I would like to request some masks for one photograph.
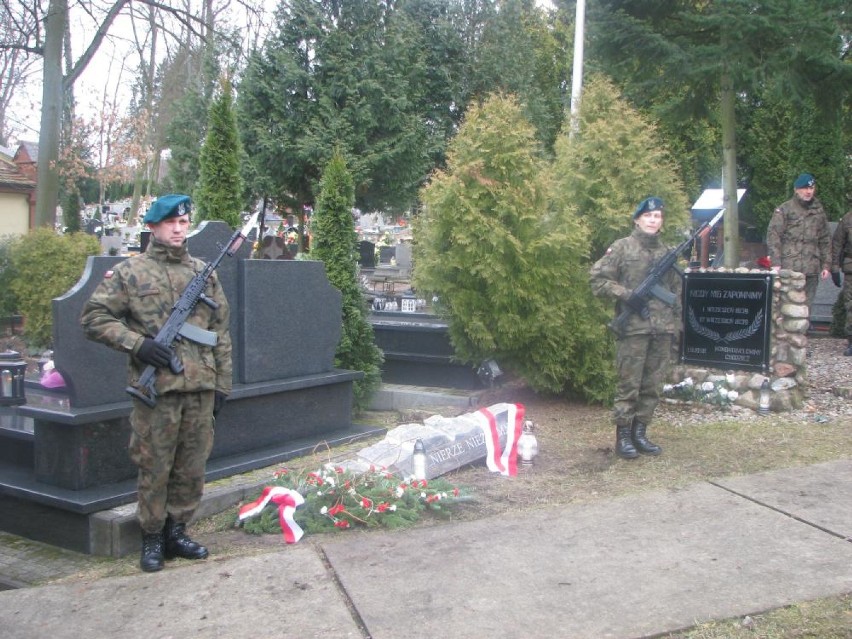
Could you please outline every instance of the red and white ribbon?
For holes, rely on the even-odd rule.
[[[484,433],[487,451],[486,462],[488,469],[506,476],[517,476],[517,443],[521,434],[525,408],[523,404],[497,404],[490,407],[479,409],[474,415]],[[507,415],[506,445],[501,448],[500,440],[495,413],[499,413],[505,410]]]
[[[271,502],[278,505],[279,519],[283,536],[288,544],[296,543],[300,540],[304,533],[300,526],[295,522],[293,516],[297,507],[305,503],[302,495],[296,491],[282,487],[275,486],[264,488],[259,498],[253,502],[240,507],[238,517],[240,521],[258,514]]]

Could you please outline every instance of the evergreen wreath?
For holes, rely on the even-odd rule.
[[[306,502],[295,510],[294,519],[306,533],[318,533],[358,527],[395,529],[413,525],[425,511],[438,516],[447,515],[450,508],[472,498],[443,478],[428,480],[402,479],[383,468],[370,467],[367,472],[357,472],[330,464],[316,472],[292,472],[285,468],[274,471],[271,484],[300,492]],[[240,522],[246,532],[254,534],[277,533],[281,531],[277,506],[271,502],[259,514]]]

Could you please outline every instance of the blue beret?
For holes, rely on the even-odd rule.
[[[662,199],[657,197],[649,197],[639,203],[633,214],[634,221],[638,216],[647,211],[662,210],[664,206]]]
[[[157,223],[167,218],[190,214],[191,210],[191,199],[188,195],[172,194],[168,194],[160,197],[152,203],[149,209],[143,219],[143,223]]]
[[[801,173],[796,179],[794,183],[794,188],[798,189],[800,188],[813,187],[815,184],[815,178],[811,174],[805,173]]]

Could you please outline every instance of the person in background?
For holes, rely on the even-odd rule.
[[[835,285],[842,288],[841,294],[846,313],[845,330],[847,341],[847,347],[843,354],[847,356],[852,356],[852,211],[850,209],[838,223],[832,238],[832,278]],[[841,282],[841,271],[844,275]]]
[[[803,273],[806,277],[805,294],[810,317],[820,277],[825,280],[830,276],[831,254],[831,239],[827,217],[822,205],[815,195],[815,178],[807,173],[801,173],[794,182],[794,196],[775,209],[767,229],[767,247],[772,266]]]
[[[184,195],[166,195],[153,202],[144,219],[152,235],[145,253],[129,258],[108,271],[83,308],[81,323],[87,337],[129,355],[129,378],[132,386],[148,365],[156,367],[156,404],[151,408],[134,396],[131,417],[130,457],[138,467],[138,518],[142,532],[141,570],[148,572],[162,570],[166,558],[204,559],[209,551],[186,534],[186,527],[201,501],[205,477],[205,465],[213,444],[213,421],[232,388],[231,339],[229,333],[229,305],[215,272],[208,280],[205,293],[216,305],[197,304],[187,322],[216,334],[212,346],[182,338],[170,348],[153,339],[171,314],[172,308],[194,276],[206,267],[203,261],[191,257],[185,244],[190,223],[191,199]],[[169,365],[174,355],[182,362],[183,370],[176,374]]]
[[[653,297],[631,314],[623,333],[617,340],[616,364],[618,379],[613,412],[616,429],[616,454],[623,459],[634,459],[640,454],[659,455],[663,449],[646,438],[646,432],[655,412],[668,368],[674,339],[679,332],[681,320],[680,276],[671,268],[660,285],[676,295],[677,302],[671,307]],[[634,229],[628,237],[617,240],[591,268],[590,280],[594,295],[616,299],[616,316],[624,309],[633,291],[648,275],[653,266],[670,250],[659,238],[665,215],[663,201],[657,197],[650,197],[640,202],[633,213]]]

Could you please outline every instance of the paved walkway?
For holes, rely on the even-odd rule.
[[[683,489],[649,493],[557,509],[541,509],[508,517],[425,527],[399,532],[349,533],[315,545],[306,540],[276,552],[247,557],[170,564],[161,572],[0,592],[0,627],[7,639],[103,637],[227,637],[396,639],[449,637],[496,638],[542,637],[586,639],[645,637],[689,627],[698,622],[744,616],[798,602],[852,591],[852,459],[793,469],[695,484]],[[8,537],[0,539],[4,562],[15,559]],[[60,551],[54,565],[60,572],[66,557]]]

